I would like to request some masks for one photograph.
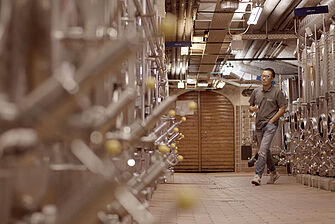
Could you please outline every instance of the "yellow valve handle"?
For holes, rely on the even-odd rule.
[[[183,156],[181,155],[179,155],[178,154],[177,159],[179,162],[183,161]]]
[[[173,132],[178,133],[179,131],[179,130],[176,126],[173,130]]]
[[[193,101],[191,102],[190,102],[188,106],[189,106],[189,109],[194,110],[198,109],[197,108],[197,103]]]
[[[164,145],[160,145],[159,144],[158,149],[162,154],[166,154],[170,152],[170,150],[168,146]]]
[[[107,152],[113,155],[115,155],[119,154],[122,150],[122,146],[120,142],[120,141],[113,139],[111,140],[107,140],[105,144],[105,148]]]
[[[189,209],[195,206],[197,201],[197,196],[196,192],[193,189],[187,188],[183,189],[178,190],[176,195],[177,201],[177,206],[182,209]]]
[[[176,114],[175,110],[169,110],[168,115],[172,117],[175,117],[176,115]]]
[[[146,86],[147,88],[152,90],[155,89],[156,79],[152,77],[149,77],[146,82]]]
[[[167,13],[164,19],[162,19],[161,26],[161,30],[165,35],[168,38],[173,37],[174,34],[175,36],[175,32],[177,24],[177,19],[175,15],[171,13]]]

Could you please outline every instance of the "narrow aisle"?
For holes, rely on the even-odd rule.
[[[157,223],[200,224],[215,224],[234,223],[238,224],[251,223],[287,224],[314,223],[335,223],[335,193],[305,186],[297,183],[295,177],[282,175],[276,184],[267,186],[266,182],[269,177],[265,176],[262,181],[262,185],[258,187],[251,185],[250,181],[253,175],[249,174],[219,173],[177,173],[174,177],[174,183],[166,184],[160,184],[152,199],[149,209],[157,220]],[[196,193],[198,197],[198,201],[193,209],[184,211],[175,208],[176,194],[177,191],[185,188],[190,189]]]

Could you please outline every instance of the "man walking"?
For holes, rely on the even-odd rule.
[[[257,185],[256,186],[260,185],[263,172],[264,172],[265,165],[266,163],[270,172],[270,179],[267,184],[273,184],[280,177],[275,167],[270,149],[271,143],[274,135],[278,126],[278,120],[284,113],[287,105],[287,101],[284,95],[278,87],[272,86],[272,81],[274,80],[275,74],[274,70],[271,68],[265,68],[261,76],[262,85],[254,90],[249,100],[250,105],[249,110],[256,113],[256,135],[259,147],[258,152],[258,158],[256,164],[255,176],[250,183]]]

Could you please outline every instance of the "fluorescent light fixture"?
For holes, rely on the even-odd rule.
[[[185,88],[185,86],[184,82],[178,82],[177,86],[178,84],[178,88]]]
[[[260,16],[260,15],[262,11],[262,7],[254,7],[251,11],[251,13],[248,21],[247,24],[252,25],[250,24],[255,25],[256,25]]]
[[[192,85],[196,84],[196,79],[187,79],[187,84],[194,84]]]
[[[200,87],[208,87],[208,83],[198,83],[197,86]]]
[[[224,65],[221,70],[220,73],[221,71],[222,75],[226,75],[224,76],[229,75],[230,75],[231,71],[232,73],[233,67],[231,66]]]
[[[223,88],[224,87],[226,83],[222,81],[221,81],[217,83],[216,88]]]
[[[181,47],[181,55],[188,55],[189,47]]]

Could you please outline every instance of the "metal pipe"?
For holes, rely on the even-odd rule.
[[[299,108],[302,100],[301,95],[301,71],[300,64],[298,63],[298,90],[299,106]],[[298,38],[297,41],[297,47],[296,49],[297,53],[297,57],[298,61],[302,60],[301,59],[300,50],[300,42]]]
[[[164,113],[177,98],[176,94],[171,96],[167,97],[160,105],[155,108],[152,112],[144,121],[140,122],[135,122],[131,127],[132,132],[130,141],[131,140],[133,140],[139,137],[144,135],[147,131],[151,129],[154,124],[160,117],[162,113]]]
[[[113,103],[113,102],[108,105],[106,109],[106,112],[104,118],[100,120],[101,121],[97,123],[96,122],[95,127],[103,126],[101,125],[108,123],[107,120],[114,118],[131,102],[134,101],[135,93],[136,95],[136,90],[130,87],[125,90],[122,93],[118,101]]]
[[[162,129],[166,128],[166,126],[171,122],[168,121],[166,121],[164,122],[154,129],[153,132],[154,134],[158,134]]]
[[[324,17],[323,14],[311,15],[306,17],[300,22],[298,34],[302,35],[304,34],[307,27],[314,26],[317,30],[321,28],[322,27],[324,22],[324,18],[328,25],[330,22],[330,18],[334,15],[335,11],[335,0],[325,0],[321,1],[320,5],[328,5],[328,9],[329,11]]]
[[[170,137],[167,142],[167,144],[171,144],[180,134],[181,133],[176,133]]]
[[[315,67],[316,81],[315,85],[316,95],[317,100],[319,98],[321,94],[320,89],[320,83],[321,79],[320,74],[320,60],[319,62],[320,56],[320,48],[319,44],[317,40],[317,35],[316,26],[314,26],[314,30],[315,34],[314,33],[315,41]],[[307,52],[307,49],[306,50]]]
[[[161,141],[162,143],[163,138],[164,138],[170,133],[171,133],[174,128],[182,122],[176,122],[178,123],[174,123],[171,127],[170,126],[166,132],[165,132],[155,140],[155,143],[156,145],[160,143]]]
[[[74,76],[74,83],[66,83],[66,80],[62,83],[52,77],[51,77],[38,87],[32,92],[21,100],[19,104],[20,111],[24,116],[35,114],[39,114],[38,112],[43,108],[51,105],[62,96],[68,97],[68,93],[65,89],[69,91],[73,90],[75,94],[78,90],[77,87],[83,87],[87,88],[92,86],[94,84],[94,80],[102,75],[108,69],[117,70],[118,66],[124,58],[130,55],[138,46],[139,39],[136,33],[131,33],[124,38],[117,44],[112,44],[104,48],[103,51],[98,57],[94,56],[95,60],[89,59],[90,63],[87,63],[80,67]]]
[[[146,34],[147,39],[149,43],[150,48],[152,52],[152,54],[156,55],[156,50],[159,50],[154,48],[156,47],[154,46],[158,46],[157,45],[153,39],[152,37],[152,33],[151,33],[149,25],[144,18],[145,18],[145,14],[143,10],[142,5],[139,1],[140,0],[134,0],[135,5],[139,14],[142,18],[143,27]],[[159,57],[155,57],[155,61],[159,69],[163,69],[163,65],[165,65],[161,61]]]

